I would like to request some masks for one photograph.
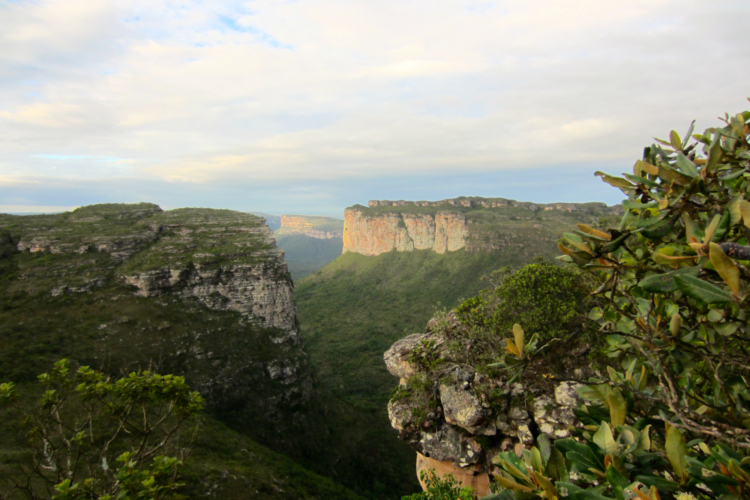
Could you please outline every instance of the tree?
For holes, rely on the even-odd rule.
[[[746,200],[750,186],[750,111],[723,118],[725,125],[694,135],[692,124],[684,140],[673,130],[667,139],[647,147],[631,173],[618,178],[597,171],[596,175],[626,193],[625,213],[619,226],[602,231],[580,224],[575,232],[565,234],[559,245],[564,260],[596,275],[602,284],[596,292],[604,304],[591,310],[589,317],[598,323],[598,335],[606,336],[611,366],[606,366],[607,378],[592,378],[579,392],[588,401],[576,414],[585,427],[577,430],[577,439],[558,440],[551,444],[543,439],[522,458],[502,452],[496,462],[502,470],[497,477],[504,498],[534,494],[551,499],[566,497],[658,500],[662,496],[717,498],[750,497],[750,333],[747,322],[750,316],[750,202]]]
[[[38,377],[43,393],[30,405],[22,404],[13,383],[0,383],[0,405],[5,405],[9,411],[6,420],[21,421],[27,432],[27,450],[16,469],[6,474],[4,486],[28,499],[54,498],[62,500],[85,499],[151,499],[174,498],[179,487],[178,468],[190,445],[190,437],[185,443],[181,431],[184,424],[202,410],[203,401],[197,392],[190,391],[183,377],[140,371],[116,380],[84,365],[72,373],[70,363],[64,359],[55,363],[53,370]]]

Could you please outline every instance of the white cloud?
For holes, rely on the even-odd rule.
[[[744,109],[750,76],[750,11],[742,1],[715,2],[659,0],[621,2],[532,0],[525,2],[498,1],[356,0],[205,2],[190,0],[52,0],[0,2],[0,177],[75,178],[131,177],[179,182],[230,182],[234,180],[349,179],[462,169],[466,173],[584,163],[630,163],[653,136],[686,126],[696,117],[700,128],[714,125],[717,114]],[[77,161],[55,162],[54,155],[76,156]],[[103,167],[100,158],[119,159]]]

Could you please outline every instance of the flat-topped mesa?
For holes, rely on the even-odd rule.
[[[579,210],[584,206],[589,209],[598,208],[603,211],[611,209],[613,214],[622,213],[622,209],[620,205],[609,207],[604,203],[593,202],[580,204],[572,203],[563,203],[541,204],[530,202],[521,202],[509,199],[499,198],[459,197],[460,198],[447,199],[436,201],[410,201],[400,200],[396,201],[386,200],[372,200],[368,201],[368,207],[405,207],[409,206],[420,207],[457,207],[476,208],[480,207],[487,208],[519,207],[531,210],[556,210],[570,212]]]
[[[594,223],[601,218],[623,213],[621,206],[608,206],[603,203],[563,203],[541,204],[497,198],[460,197],[437,201],[408,201],[370,200],[367,207],[356,205],[345,210],[343,238],[344,242],[343,253],[350,252],[373,256],[394,250],[404,252],[419,250],[431,250],[440,254],[465,248],[469,251],[490,250],[508,247],[528,247],[529,240],[551,248],[564,231],[569,231],[578,222]]]
[[[320,239],[325,239],[342,238],[344,220],[329,217],[315,216],[283,215],[281,218],[281,226],[275,233],[279,235],[289,235],[298,234]]]

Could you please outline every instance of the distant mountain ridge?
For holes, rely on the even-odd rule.
[[[437,201],[408,201],[370,200],[367,207],[357,205],[347,208],[344,215],[343,252],[351,252],[374,256],[393,250],[404,252],[419,250],[431,250],[437,253],[445,253],[465,248],[471,252],[526,245],[530,236],[550,242],[560,237],[564,229],[570,227],[580,220],[622,214],[622,206],[608,206],[603,203],[563,203],[541,204],[498,198],[460,197]]]
[[[275,231],[275,235],[285,235],[300,234],[314,238],[323,239],[341,238],[343,234],[344,220],[330,217],[318,216],[283,215],[280,220],[280,228]]]

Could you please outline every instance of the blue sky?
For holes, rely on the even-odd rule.
[[[719,124],[717,116],[746,109],[750,89],[750,9],[745,1],[569,1],[273,0],[210,2],[183,0],[0,0],[0,212],[55,211],[92,203],[152,201],[165,207],[202,206],[264,212],[340,215],[344,207],[374,199],[440,199],[457,196],[495,196],[540,202],[571,201],[619,202],[621,194],[592,176],[596,169],[616,173],[628,170],[654,136],[665,137],[673,127],[682,134],[694,118],[698,130]]]

